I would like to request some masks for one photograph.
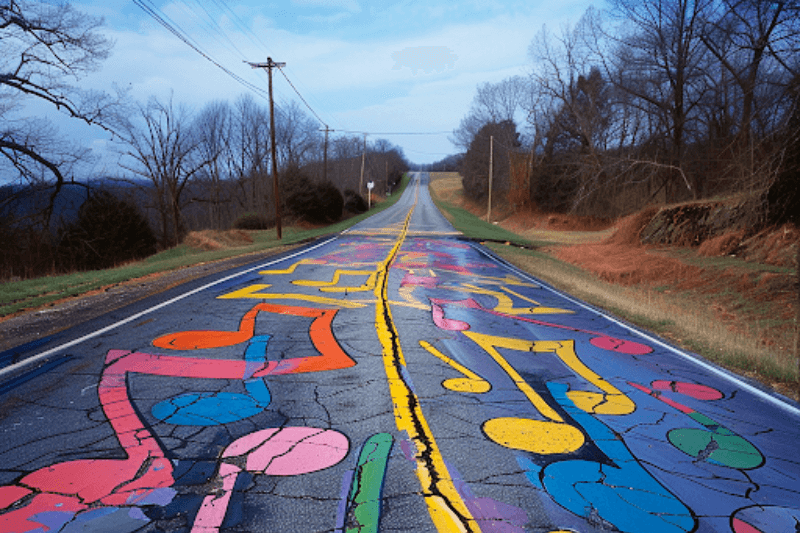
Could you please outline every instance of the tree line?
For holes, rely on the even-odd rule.
[[[531,41],[528,51],[530,63],[525,74],[479,86],[469,111],[450,139],[465,152],[459,165],[467,194],[480,201],[487,195],[489,137],[494,138],[494,184],[515,206],[534,205],[537,209],[607,217],[628,213],[652,202],[675,202],[745,192],[764,208],[764,216],[785,220],[798,210],[797,181],[798,119],[800,96],[800,6],[797,1],[733,0],[610,0],[606,11],[589,8],[577,23],[554,32],[544,27]]]
[[[123,90],[113,94],[82,88],[79,81],[88,73],[97,70],[110,53],[113,45],[102,33],[102,20],[79,11],[71,3],[28,0],[12,0],[0,3],[0,175],[9,184],[0,188],[0,277],[29,276],[78,268],[101,268],[178,244],[189,230],[205,228],[226,229],[234,226],[267,228],[274,223],[276,209],[271,170],[269,107],[247,93],[234,101],[213,101],[196,112],[170,98],[136,102]],[[276,107],[275,135],[282,196],[281,208],[287,215],[325,223],[341,217],[343,209],[364,210],[365,181],[375,181],[374,193],[386,196],[409,165],[401,149],[382,139],[366,143],[359,134],[337,135],[326,142],[318,122],[310,118],[295,101]],[[92,165],[98,158],[78,142],[58,132],[46,119],[26,114],[44,104],[74,119],[110,132],[119,162],[119,171],[101,176],[92,175]],[[122,238],[126,231],[137,238],[137,244]]]

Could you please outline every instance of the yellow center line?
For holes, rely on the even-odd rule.
[[[417,203],[419,188],[417,184],[415,201],[406,217],[401,231],[394,245],[384,261],[379,266],[378,277],[374,293],[376,297],[376,330],[383,349],[382,354],[398,429],[406,432],[416,447],[417,474],[428,509],[434,524],[440,532],[480,532],[480,528],[455,487],[433,434],[423,414],[418,397],[414,394],[401,369],[406,366],[397,330],[393,321],[388,296],[388,273],[405,239],[412,214]]]

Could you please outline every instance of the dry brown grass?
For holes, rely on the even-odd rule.
[[[233,248],[247,246],[253,244],[253,238],[246,230],[203,230],[190,232],[184,240],[184,244],[195,249],[208,251]]]
[[[798,378],[797,361],[789,346],[765,341],[764,330],[755,322],[744,324],[720,305],[705,305],[679,293],[661,292],[649,286],[612,284],[578,268],[570,268],[559,261],[543,254],[533,255],[509,246],[491,245],[492,249],[511,263],[545,281],[585,301],[606,309],[687,349],[740,373],[761,381],[790,398],[800,399],[795,384]]]

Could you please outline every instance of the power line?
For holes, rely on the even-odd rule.
[[[295,92],[301,100],[309,110],[317,119],[321,124],[327,127],[328,125],[317,113],[308,103],[306,100],[291,81],[285,73],[282,68],[278,68],[278,69]]]
[[[135,4],[167,30],[197,53],[244,87],[252,91],[266,100],[270,98],[265,90],[235,73],[226,67],[201,48],[200,44],[176,23],[165,14],[159,13],[159,9],[149,0],[133,0]],[[214,18],[207,8],[199,0],[193,0],[206,14],[211,23],[207,22],[187,4],[183,4],[187,10],[206,26],[211,32],[220,35],[238,54],[243,55],[241,51]],[[241,19],[227,4],[224,0],[212,0],[216,5],[231,14],[233,23],[257,46],[261,45],[266,50],[266,45]],[[453,131],[411,132],[373,132],[338,129],[336,131],[349,134],[399,136],[431,136],[449,134]],[[305,106],[321,124],[327,128],[330,121],[323,120],[320,115],[310,104],[287,75],[282,68],[278,69]],[[224,42],[220,41],[230,52],[231,50]],[[286,105],[285,99],[281,98],[283,104]]]
[[[380,135],[400,135],[398,136],[407,135],[436,135],[451,134],[453,131],[425,132],[371,132],[365,131],[343,130],[339,130],[343,133],[358,134],[366,134],[371,136]]]
[[[326,106],[320,104],[320,102],[315,100],[314,94],[302,83],[302,79],[295,72],[291,66],[287,66],[284,70],[287,74],[292,74],[292,78],[296,81],[293,82],[308,95],[308,100],[318,108],[325,108]],[[345,128],[335,120],[333,118],[330,114],[324,112],[320,112],[320,115],[324,115],[328,120],[323,121],[324,124],[333,124],[336,128],[341,130]]]
[[[198,44],[194,43],[190,37],[176,24],[165,15],[163,17],[157,13],[155,6],[146,5],[146,0],[133,0],[135,4],[142,9],[166,29],[207,60],[213,64],[243,86],[253,91],[263,98],[268,99],[268,96],[264,90],[241,77],[222,65],[201,49]]]

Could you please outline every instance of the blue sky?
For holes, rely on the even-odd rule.
[[[364,0],[289,0],[258,2],[215,0],[153,1],[154,5],[215,60],[251,83],[267,89],[266,73],[249,68],[243,61],[265,61],[268,56],[287,63],[285,73],[323,121],[336,131],[401,132],[438,132],[433,135],[376,135],[402,147],[408,159],[419,164],[435,161],[456,151],[447,136],[466,114],[478,84],[526,73],[530,67],[526,49],[544,23],[552,30],[576,21],[589,5],[600,7],[601,0],[515,1],[472,0],[459,2],[407,0],[368,3]],[[150,95],[166,98],[172,93],[176,101],[197,110],[212,99],[234,100],[247,90],[159,25],[130,0],[82,0],[73,2],[78,9],[106,19],[105,33],[116,42],[111,58],[98,70],[80,83],[94,87],[110,89],[112,82],[129,89],[134,98],[144,102]],[[278,103],[298,98],[280,75],[274,79]],[[106,147],[107,137],[98,132],[88,134],[99,151]]]

